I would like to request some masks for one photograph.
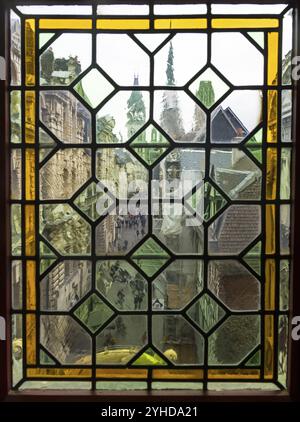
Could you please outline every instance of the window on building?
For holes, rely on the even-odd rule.
[[[169,389],[220,390],[286,390],[289,349],[291,166],[293,152],[291,59],[293,54],[293,8],[288,4],[177,4],[105,4],[91,1],[91,5],[35,6],[26,1],[10,9],[10,74],[9,87],[10,120],[11,312],[12,389],[153,390]]]

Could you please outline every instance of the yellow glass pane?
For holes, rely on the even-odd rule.
[[[149,20],[147,19],[98,19],[96,25],[98,30],[99,29],[118,29],[122,30],[131,29],[149,29],[150,25]]]
[[[266,310],[270,311],[275,309],[275,272],[276,274],[275,260],[271,259],[267,259],[265,263],[265,278],[266,276],[265,285],[265,310]]]
[[[25,82],[27,86],[31,86],[35,85],[36,81],[35,70],[35,19],[26,19],[25,22]]]
[[[27,314],[26,317],[26,358],[27,364],[36,364],[36,316],[33,314]]]
[[[36,265],[35,261],[27,261],[26,266],[26,304],[27,310],[36,310]]]
[[[40,29],[92,29],[92,20],[90,19],[40,19],[39,21],[39,25]]]
[[[264,355],[264,376],[266,379],[270,379],[273,377],[274,357],[274,316],[272,315],[265,315],[265,333],[264,331],[265,340],[264,344],[265,348]]]
[[[266,180],[266,199],[268,200],[272,200],[276,199],[277,176],[277,149],[273,148],[267,148],[267,159]]]
[[[276,28],[280,25],[278,19],[258,18],[216,18],[212,20],[212,28],[232,28],[236,29],[249,28]]]
[[[171,370],[165,369],[154,369],[152,375],[153,379],[195,379],[199,380],[203,378],[203,370],[199,369],[194,370],[194,369],[189,370],[185,369],[186,370],[169,369]]]
[[[267,204],[266,207],[266,212],[265,216],[266,220],[266,243],[265,241],[266,249],[266,254],[274,254],[275,252],[275,246],[276,238],[275,233],[276,235],[275,228],[275,205],[271,204]]]
[[[35,235],[35,209],[34,205],[26,205],[25,208],[25,252],[27,256],[34,256],[36,252]]]
[[[25,94],[25,142],[28,143],[34,143],[35,141],[35,92],[33,91],[26,91]]]
[[[25,196],[26,200],[34,200],[35,198],[35,150],[31,149],[26,149],[25,156]]]
[[[277,142],[278,126],[278,92],[274,90],[269,90],[268,93],[268,101],[267,99],[268,107],[267,128],[267,142]]]
[[[257,369],[210,369],[212,370],[208,370],[208,379],[222,379],[220,378],[227,379],[255,379],[259,378],[261,372]]]
[[[201,18],[202,19],[196,18],[191,18],[167,19],[163,18],[165,19],[155,19],[154,24],[154,28],[157,29],[203,29],[207,28],[207,19]]]
[[[278,83],[278,50],[279,36],[278,32],[272,32],[268,33],[268,85],[277,85]]]
[[[72,369],[40,368],[41,369],[35,368],[28,368],[27,371],[27,376],[31,378],[39,377],[52,378],[61,378],[59,377],[70,378],[74,377],[83,378],[89,378],[93,375],[91,369],[78,369],[76,368]]]
[[[148,371],[147,369],[131,369],[127,368],[121,369],[114,369],[98,368],[96,371],[96,377],[99,378],[113,378],[120,379],[124,378],[143,379],[147,379]]]

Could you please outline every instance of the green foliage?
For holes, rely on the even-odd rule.
[[[167,85],[172,86],[176,85],[175,84],[174,69],[174,56],[172,43],[171,41],[170,45],[167,62],[167,68],[166,72],[167,78]]]

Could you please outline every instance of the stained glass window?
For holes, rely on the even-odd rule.
[[[238,389],[283,390],[287,388],[290,256],[291,163],[293,153],[291,75],[293,11],[288,4],[258,5],[152,4],[145,1],[144,5],[99,4],[64,6],[16,6],[10,10],[10,69],[11,239],[12,377],[13,389],[82,389],[103,390],[172,389],[222,390]]]

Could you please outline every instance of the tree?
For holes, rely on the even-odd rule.
[[[50,81],[52,73],[54,69],[54,54],[51,47],[48,49],[42,54],[41,59],[41,73],[42,77],[46,79],[46,81]]]
[[[163,129],[175,140],[179,140],[184,134],[184,130],[183,128],[181,114],[178,103],[178,93],[174,90],[165,90],[163,96],[163,109],[160,118],[160,122]],[[175,86],[174,63],[174,54],[172,42],[170,44],[167,62],[167,67],[166,71],[167,79],[167,86]]]
[[[167,64],[166,74],[167,76],[167,85],[169,86],[173,86],[175,85],[174,68],[174,55],[172,42],[170,42],[170,46],[168,55]]]
[[[146,119],[146,110],[144,100],[141,92],[137,90],[133,90],[127,102],[127,119],[128,119],[126,124],[128,133],[128,138],[132,137],[145,123]],[[138,76],[134,76],[134,86],[138,86],[139,84],[138,80]],[[143,139],[139,138],[139,142],[143,142]]]

